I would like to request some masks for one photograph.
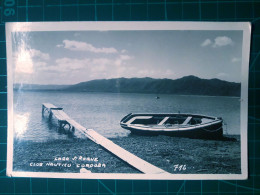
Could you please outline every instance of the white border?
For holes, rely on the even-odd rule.
[[[247,127],[248,121],[248,82],[250,46],[251,24],[248,22],[15,22],[13,23],[6,23],[7,70],[8,80],[7,86],[8,98],[8,132],[7,167],[6,171],[8,176],[15,177],[32,177],[55,178],[105,179],[134,179],[165,180],[209,180],[222,179],[229,180],[233,179],[237,180],[248,179]],[[13,32],[48,31],[107,31],[110,30],[188,30],[243,30],[242,60],[241,78],[241,109],[240,113],[241,140],[241,174],[170,174],[165,175],[161,174],[130,174],[124,173],[120,174],[108,173],[92,173],[88,174],[82,173],[65,173],[43,172],[17,172],[13,171],[13,90],[12,49],[12,40],[11,33]]]

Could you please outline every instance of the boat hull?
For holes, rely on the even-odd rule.
[[[214,121],[207,124],[184,126],[181,125],[173,127],[165,127],[167,126],[158,127],[158,125],[153,125],[155,126],[149,125],[145,125],[127,124],[127,120],[128,122],[132,117],[136,116],[140,116],[140,114],[137,115],[133,114],[129,114],[122,119],[120,123],[121,127],[123,128],[131,131],[131,133],[139,135],[146,135],[153,136],[162,135],[178,137],[182,137],[202,139],[222,139],[223,137],[223,130],[222,119],[217,118],[216,117]],[[190,114],[185,114],[185,116],[193,116]],[[170,115],[166,115],[164,116],[168,116]],[[207,118],[211,118],[213,117],[209,117]],[[205,117],[207,116],[202,116]]]
[[[122,125],[121,126],[126,129],[131,131],[131,133],[139,135],[148,136],[146,135],[155,136],[162,135],[178,137],[198,138],[199,139],[219,139],[223,138],[223,131],[222,124],[220,124],[209,127],[208,126],[206,130],[204,127],[200,128],[188,130],[182,130],[166,131],[162,131],[146,130],[142,130],[131,127],[126,126]],[[216,131],[214,130],[219,129]]]

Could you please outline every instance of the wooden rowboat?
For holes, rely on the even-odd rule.
[[[123,118],[120,122],[121,127],[130,130],[132,133],[142,135],[164,135],[184,137],[194,138],[213,139],[219,139],[223,138],[223,122],[222,118],[218,117],[214,117],[195,114],[182,114],[178,113],[164,114],[134,114],[130,113]]]

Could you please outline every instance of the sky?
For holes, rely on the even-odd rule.
[[[69,31],[19,32],[13,33],[13,39],[12,43],[13,55],[14,83],[37,84],[47,85],[50,84],[74,84],[91,80],[100,79],[106,79],[124,77],[129,78],[136,77],[140,78],[144,77],[178,79],[185,76],[192,75],[202,78],[210,79],[214,78],[234,82],[241,82],[242,35],[243,31],[225,31],[185,30],[163,31]]]

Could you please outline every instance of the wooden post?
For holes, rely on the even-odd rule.
[[[49,120],[53,119],[52,118],[53,113],[50,111],[49,116]]]
[[[44,116],[44,109],[45,109],[44,105],[42,105],[42,116]]]

